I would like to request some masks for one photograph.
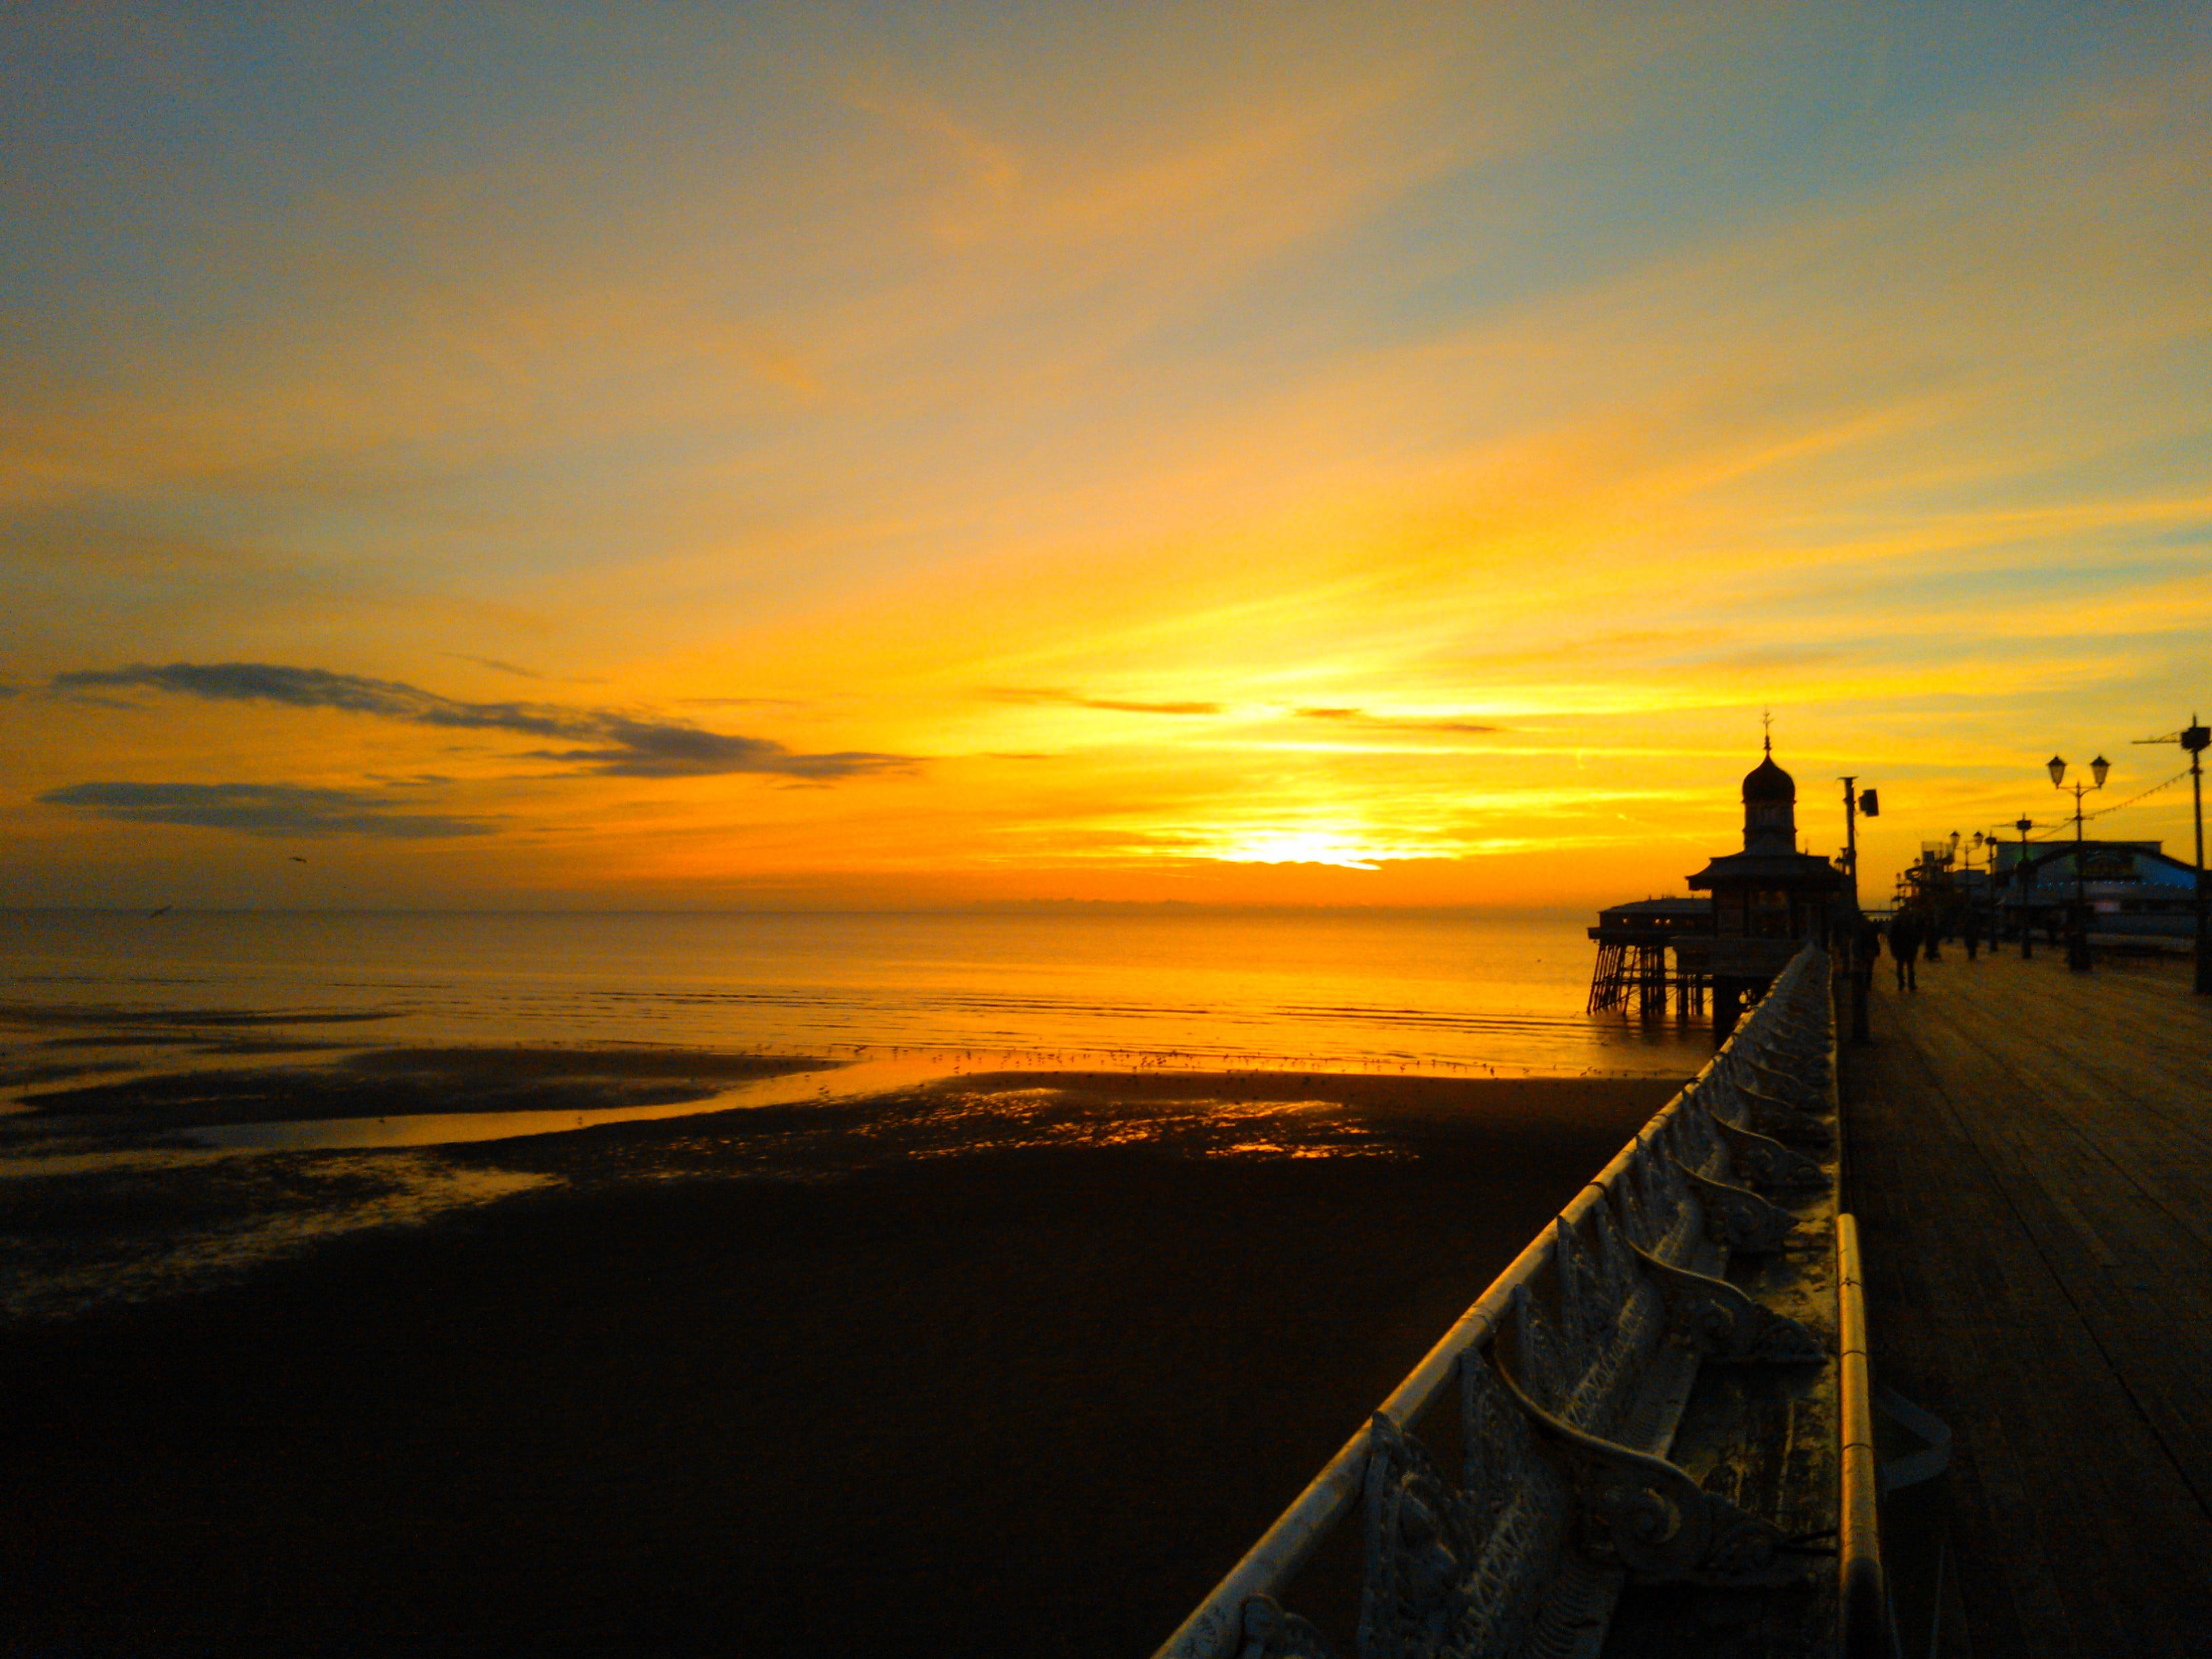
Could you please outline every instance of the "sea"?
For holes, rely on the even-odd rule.
[[[82,1009],[153,1017],[370,1018],[386,1042],[504,1044],[650,1043],[767,1053],[873,1055],[912,1050],[1087,1065],[1379,1069],[1520,1076],[1668,1076],[1693,1073],[1711,1051],[1710,1029],[1584,1012],[1594,952],[1583,915],[1358,909],[1255,910],[1172,906],[1081,906],[961,911],[838,913],[1,912],[0,1004],[20,1012]]]
[[[961,912],[686,914],[0,911],[0,1185],[18,1214],[45,1219],[0,1249],[0,1320],[154,1296],[233,1277],[330,1236],[493,1201],[557,1177],[525,1168],[480,1167],[440,1149],[714,1114],[717,1166],[811,1173],[1015,1146],[1147,1144],[1197,1157],[1369,1157],[1380,1146],[1299,1074],[1341,1072],[1498,1078],[1687,1078],[1711,1056],[1711,1028],[1585,1012],[1593,951],[1583,915],[1086,906]],[[1037,1073],[1188,1071],[1200,1091],[1178,1105],[1068,1103]],[[750,1152],[745,1112],[820,1105],[819,1130],[774,1111]],[[803,1060],[805,1064],[684,1068],[704,1054]],[[391,1153],[331,1175],[322,1153]],[[622,1156],[683,1162],[656,1135]],[[676,1091],[594,1081],[664,1075],[688,1080]],[[407,1078],[411,1097],[385,1109],[379,1078]],[[183,1099],[187,1120],[164,1126],[159,1113]],[[1219,1073],[1261,1074],[1217,1091]]]

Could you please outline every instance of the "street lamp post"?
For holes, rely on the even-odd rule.
[[[2212,889],[2206,884],[2202,792],[2203,753],[2212,745],[2212,729],[2200,723],[2193,711],[2190,725],[2178,732],[2153,738],[2136,740],[2141,743],[2179,743],[2189,755],[2196,843],[2196,865],[2193,898],[2195,949],[2195,993],[2212,996]]]
[[[2032,891],[2031,873],[2028,863],[2028,834],[2034,826],[2032,819],[2024,816],[2014,824],[2021,837],[2021,860],[2014,873],[2021,887],[2020,912],[2021,961],[2033,960],[2033,928],[2029,906]]]
[[[1986,837],[1988,879],[1990,890],[1990,935],[1993,954],[1997,939],[2001,937],[2002,919],[1998,884],[1996,878],[1996,863],[2000,854],[2002,826],[1991,828]]]
[[[1841,776],[1846,817],[1846,846],[1844,860],[1849,879],[1849,932],[1841,946],[1850,970],[1852,1041],[1865,1042],[1869,1036],[1868,994],[1872,967],[1863,957],[1867,946],[1862,936],[1865,925],[1860,902],[1856,828],[1860,800],[1856,787],[1856,775]],[[1868,805],[1870,815],[1878,813],[1878,807],[1870,800]]]
[[[1971,884],[1966,891],[1966,901],[1978,916],[1985,908],[1989,913],[1989,953],[1994,957],[1997,951],[1997,838],[1973,831],[1973,851],[1966,854],[1966,869],[1973,869],[1973,853],[1982,853],[1982,890],[1989,899],[1989,906],[1978,902]],[[1975,927],[1982,927],[1982,922],[1975,922]]]
[[[2070,787],[2075,797],[2075,826],[2076,832],[2075,882],[2076,892],[2069,927],[2069,968],[2075,971],[2088,971],[2092,966],[2088,937],[2085,873],[2083,865],[2083,796],[2086,792],[2104,787],[2111,763],[2100,754],[2090,764],[2094,781],[2086,786],[2077,780]],[[2054,787],[2064,789],[2065,761],[2055,755],[2047,764]]]
[[[2193,713],[2191,724],[2180,733],[2181,746],[2190,753],[2196,842],[2195,918],[2195,993],[2212,996],[2212,890],[2208,890],[2204,857],[2204,838],[2202,798],[2202,763],[2203,752],[2212,745],[2212,729],[2198,723]]]
[[[1844,802],[1845,809],[1847,841],[1845,853],[1845,863],[1850,882],[1850,905],[1855,917],[1859,910],[1858,874],[1856,841],[1856,823],[1859,804],[1855,775],[1840,778],[1844,785]]]
[[[1960,922],[1960,904],[1963,889],[1956,876],[1947,872],[1945,910],[1947,916],[1944,930],[1947,935]],[[1950,851],[1950,865],[1963,868],[1960,854],[1961,834],[1954,829],[1949,835]]]

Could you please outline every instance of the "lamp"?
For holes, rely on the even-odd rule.
[[[2094,782],[2085,784],[2077,780],[2071,787],[2075,798],[2075,901],[2069,918],[2069,967],[2076,971],[2086,971],[2093,966],[2088,938],[2088,912],[2085,881],[2082,797],[2087,792],[2104,787],[2111,763],[2100,754],[2089,763]],[[2056,755],[2046,763],[2055,787],[2064,788],[2065,761]]]

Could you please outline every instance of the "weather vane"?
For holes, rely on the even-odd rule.
[[[1771,757],[1771,708],[1762,712],[1763,744],[1765,752]]]

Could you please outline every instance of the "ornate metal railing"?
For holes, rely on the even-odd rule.
[[[1701,1363],[1803,1364],[1824,1361],[1826,1345],[1803,1325],[1760,1305],[1722,1276],[1731,1255],[1774,1254],[1792,1236],[1796,1218],[1776,1201],[1794,1192],[1832,1192],[1835,1048],[1826,953],[1808,944],[1693,1081],[1668,1103],[1473,1304],[1159,1650],[1158,1659],[1319,1659],[1334,1652],[1322,1631],[1279,1603],[1294,1576],[1332,1529],[1364,1508],[1365,1565],[1355,1644],[1362,1657],[1594,1655],[1626,1582],[1769,1584],[1804,1571],[1781,1528],[1701,1487],[1667,1457]],[[1462,1458],[1456,1472],[1441,1466],[1416,1430],[1455,1386]]]

